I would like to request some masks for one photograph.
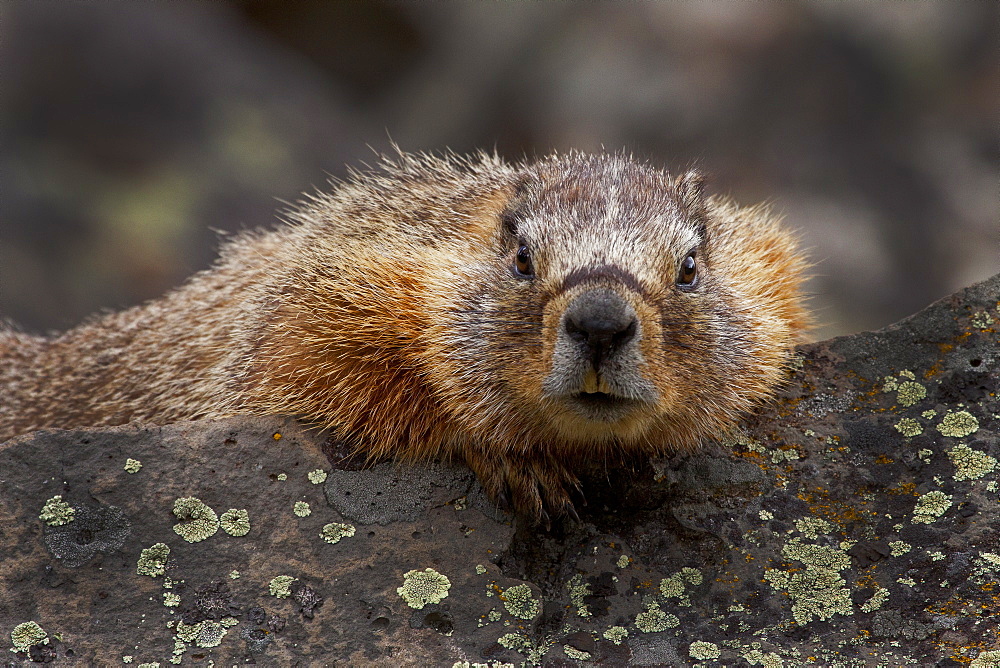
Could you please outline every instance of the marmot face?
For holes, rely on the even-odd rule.
[[[652,450],[690,446],[706,434],[726,427],[757,402],[779,378],[792,337],[792,323],[777,321],[768,304],[754,305],[748,286],[739,286],[744,264],[761,273],[753,283],[767,282],[767,256],[754,257],[753,245],[742,244],[741,237],[755,232],[734,233],[724,225],[738,225],[706,207],[698,174],[688,173],[677,179],[619,156],[575,156],[547,160],[528,171],[497,220],[498,253],[493,276],[476,300],[494,310],[493,326],[484,326],[473,366],[483,367],[484,376],[505,381],[489,392],[504,395],[513,412],[505,417],[522,433],[527,424],[537,439],[559,442],[578,452],[590,452],[594,446],[619,446]],[[763,330],[755,320],[775,320]]]

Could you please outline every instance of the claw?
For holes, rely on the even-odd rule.
[[[567,502],[564,507],[564,511],[566,515],[567,515],[577,523],[581,523],[581,520],[577,512],[573,503]]]

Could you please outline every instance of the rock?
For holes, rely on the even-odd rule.
[[[521,664],[570,665],[742,665],[964,663],[997,646],[1000,629],[1000,505],[997,479],[1000,454],[1000,274],[887,329],[802,346],[789,384],[768,410],[696,455],[667,457],[587,474],[581,522],[563,521],[546,531],[524,526],[492,508],[465,467],[383,464],[367,470],[340,470],[330,464],[322,437],[285,418],[253,418],[28,434],[0,446],[0,633],[13,636],[13,665],[42,661],[63,665],[142,663],[413,665]]]

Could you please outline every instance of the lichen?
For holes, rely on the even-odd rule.
[[[994,471],[997,465],[997,459],[985,453],[971,448],[965,444],[960,444],[946,453],[956,468],[954,476],[955,481],[979,479]]]
[[[861,605],[862,612],[869,613],[874,611],[880,609],[889,598],[890,592],[886,589],[879,586],[876,591],[866,602]]]
[[[689,647],[689,655],[696,660],[705,660],[716,659],[721,656],[721,650],[715,643],[704,641],[693,641]]]
[[[27,652],[32,646],[40,644],[48,644],[48,638],[47,634],[40,625],[33,621],[29,621],[17,625],[12,631],[10,635],[13,646],[10,651],[19,652]]]
[[[192,543],[204,540],[212,536],[218,531],[220,524],[217,514],[207,505],[196,497],[183,497],[175,500],[173,508],[173,514],[182,521],[173,526],[173,530],[185,540]]]
[[[229,574],[229,578],[232,579],[239,579],[241,575],[239,570],[232,570]]]
[[[500,597],[510,615],[527,620],[533,619],[538,613],[540,609],[540,602],[532,596],[532,592],[529,585],[523,583],[506,589]]]
[[[976,327],[980,329],[989,329],[994,324],[994,320],[988,312],[984,311],[980,311],[973,314],[970,319],[971,323]]]
[[[621,626],[613,626],[604,631],[603,636],[606,639],[612,642],[616,645],[620,645],[628,636],[628,632],[626,628]]]
[[[800,538],[793,538],[782,549],[783,556],[806,564],[806,569],[789,572],[778,569],[765,569],[764,578],[777,591],[786,591],[792,601],[792,614],[798,624],[803,625],[816,618],[822,621],[829,619],[835,614],[852,615],[851,599],[845,582],[838,572],[850,567],[850,558],[844,551],[824,546],[802,544]]]
[[[45,502],[38,518],[50,526],[63,526],[73,521],[75,517],[75,509],[71,507],[68,503],[62,500],[62,495],[56,495]]]
[[[137,473],[142,467],[141,461],[131,458],[127,458],[126,462],[123,468],[127,472],[131,474]]]
[[[308,473],[307,476],[308,480],[313,484],[321,484],[325,482],[328,476],[327,472],[321,469],[317,469]]]
[[[590,586],[584,581],[583,576],[579,574],[575,574],[570,579],[566,585],[571,603],[577,608],[577,615],[584,618],[590,618],[592,615],[584,599],[592,593]]]
[[[913,548],[910,544],[900,540],[889,542],[890,552],[891,556],[897,557],[910,551]]]
[[[164,592],[163,595],[164,602],[164,606],[170,607],[174,607],[179,606],[181,601],[181,597],[175,593],[169,592]]]
[[[952,504],[951,496],[939,491],[931,491],[918,498],[913,514],[913,523],[920,523],[929,524],[935,521],[949,509]]]
[[[622,554],[619,558],[616,563],[618,568],[623,569],[627,567],[631,561],[630,556]]]
[[[823,519],[815,517],[805,517],[794,522],[796,529],[808,538],[815,539],[822,534],[826,534],[833,530],[833,526],[829,522]]]
[[[675,615],[663,612],[656,603],[651,603],[647,605],[647,610],[638,614],[635,620],[635,624],[637,629],[645,633],[658,632],[677,627],[681,621]]]
[[[905,436],[911,438],[919,435],[923,433],[923,428],[919,422],[915,419],[907,417],[903,417],[898,423],[894,425],[895,429]]]
[[[948,412],[939,424],[937,425],[937,429],[942,435],[950,437],[959,438],[964,437],[976,432],[979,428],[978,420],[973,415],[966,411]]]
[[[784,660],[777,654],[773,652],[765,654],[759,647],[753,647],[742,654],[743,658],[752,666],[760,665],[764,668],[782,668],[784,665]]]
[[[1000,668],[1000,649],[993,650],[984,650],[979,653],[976,658],[969,663],[969,668]]]
[[[251,529],[250,525],[248,511],[245,509],[234,509],[230,508],[219,517],[219,523],[224,532],[231,536],[240,537],[247,535]]]
[[[277,598],[288,598],[291,594],[290,586],[297,578],[286,575],[280,575],[271,579],[269,583],[269,594]]]
[[[308,517],[312,513],[310,506],[307,502],[301,501],[296,501],[293,507],[293,511],[296,516],[301,517]]]
[[[322,529],[320,535],[326,543],[335,544],[345,537],[353,537],[356,531],[355,527],[349,524],[335,523],[328,523]]]
[[[176,629],[176,637],[184,642],[190,643],[202,648],[210,648],[219,646],[230,628],[238,623],[236,619],[229,617],[218,621],[206,620],[193,624],[185,624],[182,620],[178,621]]]
[[[567,657],[581,661],[588,661],[593,657],[590,653],[585,651],[576,649],[570,645],[563,645],[563,650]]]
[[[900,405],[907,407],[911,406],[924,399],[927,395],[926,388],[921,384],[911,381],[907,381],[899,384],[897,391],[897,399]]]
[[[288,477],[286,473],[279,473],[277,476],[277,480],[280,481],[286,481]]]
[[[475,568],[475,572],[479,575],[484,575],[487,571],[486,567],[481,564],[477,564]]]
[[[397,593],[411,608],[420,609],[430,603],[435,604],[447,597],[451,584],[450,580],[444,575],[430,568],[426,568],[424,571],[412,570],[404,574],[403,584],[397,589]]]

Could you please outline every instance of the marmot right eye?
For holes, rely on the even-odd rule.
[[[694,285],[698,275],[696,257],[696,251],[692,249],[680,264],[676,281],[677,285],[681,287],[691,287]]]
[[[515,260],[515,267],[516,271],[519,275],[528,277],[533,276],[534,272],[531,260],[530,252],[527,246],[522,245],[518,249]]]

